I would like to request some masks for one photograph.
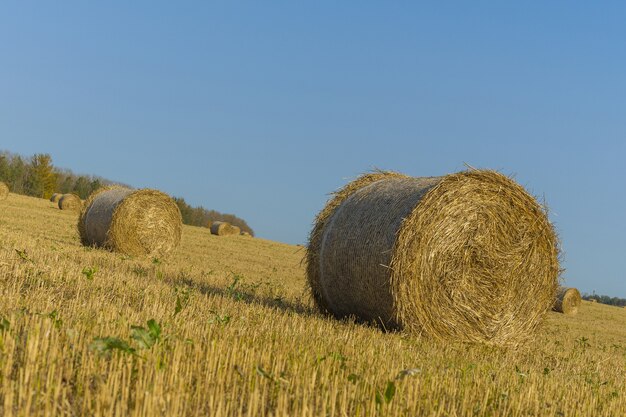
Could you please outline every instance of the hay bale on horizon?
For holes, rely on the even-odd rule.
[[[250,237],[251,237],[251,234],[249,232],[245,231],[241,231],[240,234],[241,236]]]
[[[50,201],[58,204],[58,202],[62,196],[64,194],[58,193],[53,193],[51,197],[50,196]]]
[[[79,217],[78,228],[82,244],[86,246],[95,246],[135,256],[162,256],[168,253],[179,245],[182,232],[182,219],[180,211],[173,199],[166,194],[156,190],[147,189],[135,190],[117,186],[101,188],[91,195],[87,200]]]
[[[306,259],[308,283],[317,307],[338,317],[355,316],[363,321],[376,322],[388,329],[401,329],[439,339],[514,346],[529,339],[547,312],[553,305],[558,284],[558,240],[542,206],[516,182],[494,171],[470,170],[441,177],[415,178],[392,172],[377,172],[364,175],[339,190],[318,215],[310,235]]]
[[[216,221],[211,223],[210,229],[212,234],[219,236],[240,235],[240,228],[229,223],[220,221]]]
[[[82,207],[83,202],[78,195],[74,194],[64,194],[60,196],[57,203],[60,210],[69,210],[80,211]]]
[[[574,315],[578,312],[578,308],[581,304],[582,298],[580,293],[577,288],[559,287],[557,291],[556,300],[552,309],[557,312],[563,313],[567,315]]]
[[[5,183],[0,181],[0,200],[3,200],[7,198],[10,191],[8,185]]]

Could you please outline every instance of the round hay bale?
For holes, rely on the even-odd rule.
[[[241,231],[240,234],[241,236],[250,237],[251,237],[251,234],[249,232],[245,231]]]
[[[58,193],[53,193],[51,197],[50,196],[50,201],[58,204],[58,202],[62,196],[64,194]]]
[[[546,313],[553,305],[558,284],[558,240],[542,206],[516,182],[494,171],[471,170],[441,177],[415,178],[392,172],[377,172],[364,175],[338,191],[316,218],[307,249],[307,279],[315,302],[319,308],[338,317],[355,316],[364,321],[374,321],[389,329],[405,329],[410,332],[427,334],[434,338],[513,346],[528,340]]]
[[[59,209],[64,210],[69,210],[80,211],[82,207],[83,202],[78,195],[72,194],[62,194],[58,200],[58,205]]]
[[[240,228],[232,225],[226,222],[216,221],[211,223],[210,229],[212,234],[219,236],[240,235]]]
[[[575,288],[559,287],[557,291],[556,300],[553,307],[553,310],[568,315],[574,315],[576,314],[581,303],[582,299],[580,292]]]
[[[0,182],[0,200],[3,200],[7,198],[10,190],[7,184],[3,182]]]
[[[180,242],[182,231],[182,218],[179,208],[171,197],[159,191],[149,189],[135,190],[116,186],[102,188],[91,195],[87,200],[79,217],[78,228],[83,245],[100,247],[134,256],[163,256],[178,246]]]

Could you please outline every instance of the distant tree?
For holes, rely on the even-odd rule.
[[[83,176],[79,176],[76,180],[72,191],[78,195],[82,200],[88,197],[91,191],[90,185],[91,181],[87,177]]]
[[[28,178],[28,194],[34,196],[44,198],[49,198],[55,191],[57,179],[52,162],[52,157],[48,154],[35,154],[31,160],[31,169]]]

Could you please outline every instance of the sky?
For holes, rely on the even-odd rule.
[[[2,1],[0,13],[0,149],[26,155],[50,153],[56,166],[182,197],[190,203],[244,218],[260,237],[290,243],[305,243],[315,217],[332,192],[362,173],[379,167],[415,176],[439,176],[472,167],[495,169],[510,176],[547,203],[561,240],[565,283],[583,291],[626,297],[626,26],[626,6],[620,2],[477,2],[272,1],[166,2],[153,1],[63,2]]]

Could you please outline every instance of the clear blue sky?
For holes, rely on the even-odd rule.
[[[315,214],[323,207],[329,193],[360,173],[377,167],[419,176],[441,175],[463,169],[465,163],[510,174],[537,196],[545,197],[562,240],[566,282],[587,291],[626,297],[626,8],[621,3],[563,2],[463,2],[452,3],[378,2],[154,2],[8,2],[0,4],[0,148],[23,154],[50,152],[56,165],[142,187],[154,187],[185,198],[189,203],[238,215],[247,220],[261,238],[304,244]]]

